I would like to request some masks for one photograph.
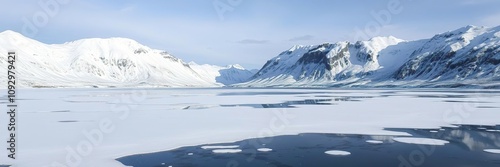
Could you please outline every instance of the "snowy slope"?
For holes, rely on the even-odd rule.
[[[341,42],[333,44],[326,43],[321,45],[307,46],[295,46],[276,57],[268,61],[258,73],[253,77],[256,78],[252,82],[260,83],[262,77],[264,82],[269,81],[308,82],[309,81],[328,80],[333,78],[335,74],[343,70],[348,64],[349,55],[348,54],[348,42]]]
[[[195,71],[188,64],[164,51],[152,49],[137,42],[131,39],[119,38],[100,39],[98,38],[79,40],[62,44],[48,45],[25,37],[18,33],[11,31],[0,32],[0,52],[3,53],[12,50],[17,52],[18,85],[25,87],[76,87],[99,86],[155,86],[178,87],[204,87],[221,86],[216,80],[214,75],[207,76],[200,70]],[[6,69],[6,57],[2,56],[0,63],[0,67]],[[233,83],[231,74],[229,71],[225,76],[227,82]],[[1,73],[1,78],[5,80],[5,73]],[[241,79],[241,75],[237,74],[236,78]],[[241,70],[242,74],[246,70]]]
[[[420,48],[413,53],[410,60],[399,69],[395,75],[396,79],[403,79],[407,80],[412,79],[441,80],[457,80],[487,78],[499,78],[500,74],[499,70],[500,58],[500,27],[490,28],[468,26],[457,30],[439,34],[429,40]]]
[[[249,82],[233,85],[254,87],[269,86],[308,86],[365,87],[393,86],[406,87],[496,87],[500,86],[500,31],[500,27],[491,28],[471,26],[467,26],[456,30],[440,34],[428,39],[413,41],[404,41],[391,36],[387,37],[376,37],[366,41],[359,41],[354,43],[346,42],[308,46],[295,46],[267,62],[259,72]]]
[[[258,73],[254,76],[252,80],[246,83],[235,85],[238,86],[293,86],[302,85],[306,86],[315,85],[325,85],[337,80],[343,80],[349,78],[356,78],[360,75],[379,69],[380,65],[378,60],[380,52],[389,46],[395,45],[404,41],[391,36],[392,37],[377,37],[367,41],[360,41],[353,44],[349,42],[328,43],[317,45],[301,46],[297,45],[268,61]]]

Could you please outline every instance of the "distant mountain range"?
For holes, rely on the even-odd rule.
[[[500,88],[500,27],[491,28],[471,26],[467,26],[456,30],[438,34],[429,39],[407,41],[392,37],[376,37],[367,41],[327,43],[307,46],[296,45],[266,62],[259,71],[249,71],[238,65],[231,65],[224,67],[209,65],[199,65],[193,62],[186,63],[164,51],[152,49],[142,45],[133,40],[121,38],[99,39],[85,39],[63,44],[49,45],[30,39],[12,31],[0,32],[0,52],[6,53],[10,50],[16,50],[18,54],[17,65],[19,84],[24,87],[190,87],[218,87],[223,86],[246,87],[458,87],[481,88]],[[5,69],[7,65],[6,57],[2,56],[0,66]],[[2,80],[6,80],[6,73],[1,73]]]

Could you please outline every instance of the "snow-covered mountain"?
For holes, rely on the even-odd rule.
[[[165,51],[152,49],[133,40],[123,38],[95,39],[84,39],[66,43],[49,45],[33,40],[13,31],[5,31],[0,33],[0,52],[17,51],[17,85],[23,87],[76,87],[99,86],[154,86],[177,87],[206,87],[221,86],[225,84],[245,81],[246,77],[254,74],[247,70],[238,65],[229,67],[189,65]],[[1,56],[0,68],[6,69],[7,65],[6,56]],[[6,73],[0,73],[1,81],[6,79]]]
[[[320,87],[463,87],[500,88],[500,27],[489,28],[485,27],[467,26],[462,28],[436,35],[432,38],[413,41],[407,41],[391,37],[376,37],[366,41],[351,42],[347,41],[306,46],[296,45],[268,61],[258,72],[246,70],[239,65],[231,65],[224,67],[209,65],[200,65],[193,62],[185,63],[167,52],[150,48],[130,39],[120,38],[98,39],[84,39],[62,44],[46,44],[30,39],[12,31],[0,32],[0,52],[17,51],[17,85],[23,87],[82,87],[97,86],[136,87],[140,86],[153,87],[214,87],[225,86],[262,87],[269,86]],[[7,64],[6,56],[1,56],[0,67],[6,70]],[[5,82],[7,73],[0,73],[0,81]]]
[[[468,26],[457,30],[437,35],[427,41],[417,50],[411,54],[411,58],[397,71],[394,77],[397,79],[419,79],[448,80],[452,79],[459,80],[469,79],[494,78],[500,76],[498,65],[500,64],[500,27],[490,29],[480,27]]]
[[[327,43],[319,45],[303,46],[295,46],[268,61],[249,82],[237,84],[233,86],[250,86],[254,87],[269,86],[326,86],[349,87],[358,86],[373,87],[383,86],[438,87],[500,87],[500,27],[491,28],[471,26],[467,26],[454,31],[439,34],[429,39],[414,41],[406,41],[391,37],[377,37],[367,41]]]

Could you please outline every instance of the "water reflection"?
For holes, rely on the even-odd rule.
[[[469,151],[482,151],[488,148],[500,148],[500,139],[499,141],[500,133],[500,126],[486,126],[464,125],[460,125],[455,128],[445,127],[438,129],[434,130],[424,129],[410,129],[412,130],[404,129],[386,129],[388,130],[399,131],[408,133],[416,137],[427,137],[445,140],[459,145],[465,149]]]
[[[192,105],[184,107],[183,108],[184,110],[197,109],[204,109],[218,107],[242,107],[263,108],[295,108],[300,105],[336,105],[338,104],[334,102],[360,102],[361,100],[362,99],[371,98],[373,97],[357,96],[354,96],[350,97],[333,97],[326,99],[309,99],[294,101],[288,101],[281,103],[258,104],[239,104],[217,105]]]
[[[470,103],[485,104],[492,103],[494,102],[480,101],[467,101],[451,100],[443,100],[443,102],[454,103]]]
[[[258,95],[299,95],[316,94],[324,94],[328,92],[326,92],[289,92],[284,92],[286,91],[280,92],[272,92],[268,91],[264,92],[260,92],[254,91],[256,92],[251,91],[253,92],[233,92],[221,93],[217,95],[220,96],[241,96]]]
[[[297,104],[298,105],[335,105],[334,101],[339,101],[336,99],[305,99],[307,100],[297,101],[288,101],[283,103],[267,104],[249,104],[229,105],[219,105],[222,107],[244,107],[263,108],[295,108]]]
[[[406,132],[416,137],[446,140],[451,143],[441,146],[430,146],[402,143],[394,141],[392,136],[347,135],[339,134],[303,134],[251,139],[230,143],[220,143],[216,145],[237,145],[243,152],[228,154],[214,154],[211,150],[203,149],[199,146],[183,147],[175,150],[153,153],[128,156],[116,159],[126,165],[138,167],[181,166],[236,166],[240,167],[253,166],[275,167],[296,166],[309,166],[320,167],[343,166],[403,166],[409,163],[410,155],[420,155],[419,160],[420,166],[432,167],[453,166],[484,167],[500,167],[500,154],[486,153],[483,149],[500,149],[500,134],[498,126],[476,126],[464,125],[456,128],[428,129],[386,129],[393,131]],[[325,154],[327,150],[344,150],[352,155],[338,157]],[[273,151],[259,153],[258,148],[269,148]],[[373,141],[380,141],[375,144]]]

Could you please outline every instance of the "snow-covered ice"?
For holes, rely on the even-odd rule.
[[[214,153],[237,153],[243,151],[240,149],[216,149],[211,151]]]
[[[374,140],[368,140],[365,142],[373,144],[382,144],[383,142],[384,141]]]
[[[269,148],[260,148],[256,150],[259,150],[257,151],[264,152],[269,152],[273,150]]]
[[[398,138],[393,138],[393,140],[403,143],[413,144],[428,145],[444,145],[450,142],[448,142],[448,141],[436,139],[425,138],[421,138],[405,137],[396,137]]]
[[[500,154],[500,149],[485,149],[484,151],[489,153]]]
[[[325,153],[330,155],[339,156],[346,156],[351,154],[350,152],[339,150],[329,150],[331,151],[326,151]]]
[[[203,146],[200,148],[205,149],[228,149],[237,148],[240,146],[235,145],[233,146]]]

